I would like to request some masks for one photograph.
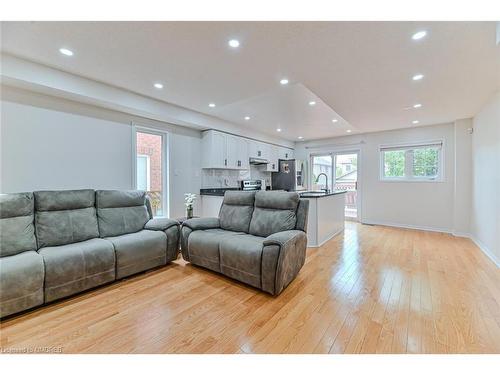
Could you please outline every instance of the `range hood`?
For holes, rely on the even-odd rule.
[[[249,159],[249,164],[252,165],[262,165],[269,164],[269,161],[267,159],[251,157]]]

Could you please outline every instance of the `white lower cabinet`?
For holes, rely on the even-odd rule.
[[[219,212],[222,205],[223,200],[224,196],[218,196],[203,195],[201,196],[202,210],[202,217],[217,217],[219,216]]]

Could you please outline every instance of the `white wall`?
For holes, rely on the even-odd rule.
[[[309,160],[310,154],[325,151],[343,150],[361,148],[360,174],[360,186],[362,197],[361,221],[365,223],[382,224],[450,232],[454,232],[455,214],[454,194],[455,190],[455,124],[446,124],[350,136],[318,141],[313,141],[296,144],[295,157]],[[444,140],[444,182],[384,182],[379,179],[379,145],[385,145],[425,141]],[[464,212],[460,214],[458,222],[466,221],[462,216],[469,214]],[[466,155],[467,151],[464,147],[464,158],[471,157]],[[461,228],[465,233],[469,233],[468,228]]]
[[[4,193],[45,189],[74,189],[83,188],[106,189],[131,189],[133,185],[132,176],[132,130],[131,123],[167,131],[169,144],[169,195],[170,217],[185,217],[184,192],[199,192],[201,184],[200,169],[201,132],[194,130],[136,117],[83,104],[31,93],[21,90],[2,87],[2,102],[0,136],[0,192]]]
[[[500,92],[497,92],[474,118],[473,149],[473,187],[472,210],[472,236],[478,246],[500,266]]]

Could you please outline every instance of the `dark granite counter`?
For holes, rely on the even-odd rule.
[[[346,191],[337,191],[327,192],[329,193],[322,191],[307,191],[305,192],[299,193],[300,197],[303,198],[320,198],[325,197],[342,194],[346,193]]]
[[[233,190],[240,190],[242,189],[235,187],[231,187],[233,188],[210,188],[200,189],[200,195],[220,196],[224,196],[224,194],[226,191]]]

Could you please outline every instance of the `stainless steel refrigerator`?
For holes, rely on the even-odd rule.
[[[271,177],[272,189],[273,190],[299,191],[307,189],[307,163],[302,160],[293,159],[287,160],[280,159],[278,163],[279,167],[278,172],[273,172]]]

